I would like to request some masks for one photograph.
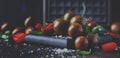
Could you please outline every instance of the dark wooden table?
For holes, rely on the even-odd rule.
[[[91,52],[90,55],[84,56],[80,55],[77,51],[78,50],[63,48],[54,47],[50,46],[40,45],[25,43],[14,44],[3,42],[1,42],[0,45],[0,58],[120,58],[120,51],[110,52],[104,52],[100,50],[99,49]]]

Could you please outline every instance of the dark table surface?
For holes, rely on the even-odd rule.
[[[119,54],[120,52],[115,51],[113,52],[103,52],[102,50],[98,50],[100,49],[91,52],[90,55],[84,56],[80,55],[77,50],[73,49],[61,48],[49,46],[42,45],[38,45],[34,44],[26,43],[12,44],[14,43],[10,44],[12,43],[1,42],[0,45],[0,58],[120,58],[120,54]]]

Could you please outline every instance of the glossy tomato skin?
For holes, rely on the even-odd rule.
[[[38,30],[40,30],[42,26],[42,24],[40,23],[36,23],[35,28]]]
[[[114,42],[107,42],[109,43],[105,43],[101,45],[102,50],[105,52],[110,52],[115,51],[116,47],[117,49],[117,44]]]
[[[69,23],[61,18],[56,19],[53,23],[55,25],[53,27],[55,34],[60,35],[67,35],[67,31],[69,24]]]
[[[64,16],[64,20],[66,20],[69,24],[71,19],[71,18],[76,15],[72,12],[66,12]]]
[[[98,43],[97,39],[95,34],[90,33],[87,35],[88,43],[88,48],[90,49],[91,48],[92,49],[96,47]]]
[[[91,29],[97,25],[96,22],[92,21],[90,21],[89,23],[88,21],[88,25]]]
[[[78,15],[77,15],[73,17],[72,17],[70,21],[70,24],[74,23],[78,23],[83,24],[81,23],[82,21],[82,17]]]
[[[88,45],[88,41],[86,37],[84,36],[78,36],[75,40],[75,48],[78,49],[86,49]]]
[[[18,32],[20,33],[17,33],[13,35],[13,39],[15,43],[20,43],[24,41],[26,36],[26,34],[22,32]]]
[[[41,33],[42,31],[44,35],[52,35],[54,32],[53,27],[53,23],[48,23],[50,24],[46,24],[46,25],[41,27]]]
[[[74,23],[70,25],[68,29],[68,35],[71,37],[75,38],[80,35],[82,35],[83,31],[82,25],[81,25],[78,23]]]
[[[120,22],[113,22],[110,27],[110,31],[113,33],[120,33]]]

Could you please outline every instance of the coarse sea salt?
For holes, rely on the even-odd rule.
[[[27,52],[29,53],[27,54],[33,53],[35,51],[31,50]]]
[[[74,50],[69,50],[66,48],[62,49],[58,48],[59,49],[54,49],[55,52],[59,54],[60,53],[67,53],[74,52]]]
[[[40,51],[40,48],[38,48],[37,51]]]

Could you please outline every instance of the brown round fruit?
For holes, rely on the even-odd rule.
[[[74,23],[70,25],[68,29],[68,34],[69,36],[74,38],[82,34],[83,30],[82,25],[81,25],[78,23]]]
[[[80,23],[81,25],[82,17],[78,15],[75,16],[71,18],[73,19],[70,20],[70,24],[75,23]]]
[[[67,21],[66,21],[61,18],[56,19],[53,23],[54,24],[53,28],[56,34],[59,35],[67,35],[67,30],[69,25]]]
[[[72,12],[67,12],[66,14],[65,12],[64,19],[64,20],[68,21],[68,23],[75,14]]]
[[[113,33],[120,33],[120,22],[115,22],[113,23],[112,23],[110,27],[110,31]]]
[[[88,48],[95,48],[93,47],[97,46],[98,41],[97,40],[95,34],[89,33],[87,36],[88,41],[89,45],[88,43]]]
[[[82,36],[78,36],[75,40],[75,48],[80,49],[86,49],[88,45],[88,41],[86,37]]]

